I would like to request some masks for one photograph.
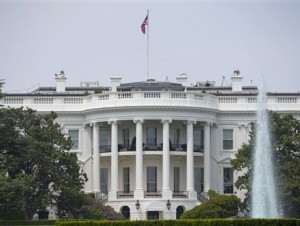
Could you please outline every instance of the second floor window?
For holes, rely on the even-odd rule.
[[[108,168],[100,168],[100,191],[105,194],[108,194]]]
[[[79,148],[79,130],[69,130],[68,133],[70,138],[72,142],[72,145],[71,150],[78,150]]]
[[[223,150],[232,150],[233,148],[233,129],[224,129],[223,132]]]
[[[194,184],[195,190],[199,195],[202,191],[203,193],[204,187],[204,168],[200,168],[196,167],[195,169],[194,167]]]
[[[180,190],[180,168],[178,167],[174,167],[174,192],[179,192]]]
[[[149,166],[148,168],[147,166],[147,192],[157,192],[157,167],[153,166]]]
[[[233,192],[233,169],[231,168],[224,168],[223,171],[223,183],[224,187],[223,192],[225,194],[232,194]]]
[[[124,169],[123,167],[123,181],[124,189],[124,193],[130,193],[130,169],[129,167],[125,167]]]

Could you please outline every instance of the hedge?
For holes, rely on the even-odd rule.
[[[55,226],[300,226],[300,219],[211,219],[189,220],[158,220],[136,221],[57,221]]]
[[[14,225],[55,225],[56,220],[0,220],[0,225],[11,225],[9,226]]]

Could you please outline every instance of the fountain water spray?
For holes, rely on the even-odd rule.
[[[256,133],[256,138],[254,150],[254,166],[252,186],[252,218],[275,218],[279,217],[277,205],[277,201],[274,176],[273,170],[272,155],[270,140],[269,125],[269,121],[267,109],[267,98],[264,86],[264,82],[263,81],[259,87],[259,92],[257,104],[257,110]]]

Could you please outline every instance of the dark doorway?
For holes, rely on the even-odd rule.
[[[154,220],[159,219],[159,211],[150,211],[146,212],[148,213],[148,220]]]
[[[184,208],[182,206],[178,206],[176,209],[176,219],[180,219],[180,217],[183,213],[184,212]]]
[[[121,211],[123,216],[124,216],[124,218],[129,220],[130,218],[130,208],[128,206],[124,206]]]

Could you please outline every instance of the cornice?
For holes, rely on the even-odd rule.
[[[125,106],[127,107],[121,107],[101,108],[84,110],[81,112],[87,115],[99,112],[101,112],[124,111],[128,112],[133,111],[141,111],[145,110],[150,111],[157,111],[161,110],[166,111],[172,111],[183,112],[185,111],[200,112],[214,113],[215,114],[220,113],[220,110],[216,109],[208,108],[196,107],[176,106],[137,106],[131,107]]]

